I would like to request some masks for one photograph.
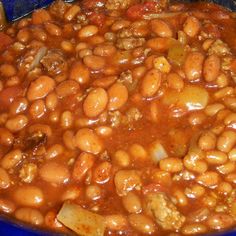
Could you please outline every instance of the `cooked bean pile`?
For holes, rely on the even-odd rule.
[[[211,3],[186,4],[176,3],[170,4],[166,1],[140,3],[135,0],[85,0],[71,4],[58,0],[48,8],[35,11],[31,17],[22,19],[8,26],[0,36],[0,211],[23,222],[62,232],[71,232],[57,216],[64,202],[72,203],[98,216],[105,225],[105,235],[150,235],[173,236],[201,234],[236,227],[236,70],[236,15]]]

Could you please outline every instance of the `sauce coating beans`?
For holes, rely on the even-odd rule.
[[[96,236],[145,236],[178,236],[212,234],[236,228],[236,109],[236,21],[235,14],[217,5],[203,1],[187,2],[162,0],[91,0],[71,1],[55,0],[47,8],[34,11],[32,15],[7,25],[0,34],[0,213],[30,225],[67,235]]]

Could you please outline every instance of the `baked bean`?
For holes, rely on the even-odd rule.
[[[47,32],[52,36],[60,36],[62,35],[62,31],[60,27],[55,24],[54,24],[50,22],[45,22],[44,25]]]
[[[114,178],[115,188],[116,186],[116,191],[119,196],[123,196],[127,195],[128,192],[133,190],[135,190],[133,189],[140,190],[141,185],[142,185],[140,177],[138,172],[134,170],[121,170],[117,172],[116,173]]]
[[[214,96],[216,100],[221,99],[229,95],[233,95],[234,93],[234,89],[231,87],[226,87],[224,88],[223,88],[214,93]]]
[[[208,226],[212,229],[217,230],[222,230],[230,227],[234,224],[234,220],[233,219],[230,215],[222,213],[215,213],[211,215],[210,215],[207,220],[206,222]]]
[[[49,93],[46,97],[46,100],[45,105],[46,103],[46,108],[50,110],[54,110],[57,106],[58,102],[57,94],[54,92]]]
[[[67,11],[64,16],[64,19],[67,21],[72,21],[75,17],[80,11],[81,10],[79,6],[78,5],[74,5],[70,7]]]
[[[24,115],[18,115],[10,119],[8,119],[5,125],[8,130],[14,133],[19,131],[23,129],[27,124],[28,122],[28,118]]]
[[[74,47],[72,43],[69,41],[65,40],[61,42],[61,47],[65,52],[72,53],[74,49]]]
[[[189,198],[197,199],[201,197],[205,194],[205,188],[202,186],[197,184],[193,184],[195,185],[191,186],[191,188],[186,188],[185,191],[186,196]]]
[[[201,184],[206,187],[213,187],[217,185],[218,185],[219,181],[220,181],[220,177],[216,172],[210,171],[206,171],[206,172],[198,176],[196,180],[199,184]]]
[[[39,170],[39,175],[41,178],[43,180],[50,183],[55,184],[63,184],[69,181],[70,175],[68,168],[65,165],[57,163],[57,162],[52,161],[50,162],[46,162]]]
[[[133,157],[135,161],[139,162],[140,161],[144,161],[148,158],[148,154],[147,152],[142,145],[138,144],[132,144],[129,148],[129,152],[132,157]]]
[[[49,125],[39,124],[35,124],[31,125],[28,129],[28,132],[31,133],[40,132],[44,133],[47,137],[50,137],[52,134],[52,130],[50,126]]]
[[[203,150],[211,150],[215,148],[216,144],[216,135],[212,132],[204,132],[200,137],[198,141],[198,146]]]
[[[52,211],[49,211],[45,216],[44,220],[44,224],[48,227],[54,229],[61,230],[65,227],[57,220],[57,216],[56,212]]]
[[[216,167],[217,171],[220,173],[224,175],[231,173],[235,170],[236,166],[234,161],[228,161],[228,162],[222,165]]]
[[[151,219],[143,214],[132,214],[128,216],[128,220],[131,226],[135,229],[141,233],[146,234],[151,234],[155,232],[156,228],[155,224],[154,223]]]
[[[193,224],[189,224],[184,226],[183,227],[181,230],[181,232],[185,235],[189,235],[202,234],[206,232],[207,232],[207,228],[204,224],[198,223],[191,223]]]
[[[17,76],[11,76],[13,77],[9,77],[5,84],[6,87],[11,87],[19,85],[21,83],[21,79]]]
[[[39,28],[35,28],[35,30],[34,28],[32,32],[34,37],[35,38],[40,41],[44,41],[43,42],[47,40],[48,37],[47,34],[43,29]]]
[[[231,183],[236,184],[236,174],[235,173],[231,173],[227,175],[225,179],[227,181]]]
[[[230,194],[233,188],[232,185],[226,182],[222,182],[218,185],[217,190],[220,194],[222,194],[226,195]]]
[[[56,92],[58,96],[58,97],[62,98],[75,94],[79,91],[80,87],[79,83],[74,80],[66,80],[62,82],[56,87]]]
[[[128,227],[128,222],[126,217],[122,215],[118,214],[114,215],[108,215],[104,217],[106,228],[107,226],[107,229],[116,231],[121,230],[123,230]]]
[[[82,181],[89,169],[90,170],[94,164],[95,160],[94,156],[92,154],[83,152],[83,153],[80,154],[74,164],[72,175],[73,179],[75,179],[77,181]]]
[[[187,206],[188,204],[188,200],[183,191],[182,191],[178,189],[174,191],[173,195],[176,199],[177,200],[177,204],[180,206]]]
[[[62,195],[61,199],[63,202],[69,200],[74,200],[80,196],[81,194],[81,188],[77,186],[69,186],[64,192]]]
[[[88,41],[90,45],[94,46],[104,43],[105,41],[104,37],[100,35],[94,35],[92,36],[87,38]]]
[[[111,29],[113,31],[117,31],[127,27],[131,24],[131,22],[127,20],[118,20],[116,21],[112,24]]]
[[[85,84],[89,82],[90,78],[90,73],[87,67],[81,63],[79,62],[74,62],[70,70],[69,78],[76,81],[80,84]]]
[[[233,131],[227,130],[229,131],[224,131],[219,137],[217,141],[217,149],[223,152],[227,152],[227,153],[232,149],[236,142],[236,133]]]
[[[73,115],[71,111],[64,111],[61,115],[60,123],[61,127],[65,129],[65,128],[69,128],[73,125],[74,119]]]
[[[202,204],[208,208],[210,208],[214,209],[216,207],[217,203],[217,201],[216,196],[210,195],[205,195],[202,199]]]
[[[182,160],[178,158],[170,157],[171,158],[166,158],[162,160],[160,160],[159,165],[160,165],[160,169],[164,171],[167,171],[172,173],[179,172],[183,169],[183,165]]]
[[[223,152],[219,151],[214,150],[216,151],[208,151],[206,154],[206,159],[209,164],[214,165],[220,165],[226,163],[228,159],[227,155]]]
[[[96,128],[95,131],[98,135],[104,137],[108,137],[112,135],[112,128],[108,126],[100,126]]]
[[[229,160],[232,161],[236,161],[236,148],[233,148],[228,154]]]
[[[40,76],[40,77],[33,81],[31,83],[27,92],[27,98],[31,101],[46,97],[55,87],[55,81],[51,78],[47,76]]]
[[[15,204],[11,201],[7,199],[1,198],[0,199],[0,211],[4,213],[8,213],[9,214],[14,212],[16,208]]]
[[[155,95],[160,87],[161,83],[161,73],[156,69],[152,69],[147,72],[142,81],[141,88],[141,92],[142,96],[147,97],[151,97]]]
[[[0,187],[1,189],[5,189],[9,187],[10,187],[11,183],[10,177],[8,173],[5,169],[1,168],[0,169]]]
[[[231,127],[234,126],[235,122],[236,124],[236,113],[230,113],[225,117],[224,122],[225,125],[230,127],[231,125]]]
[[[204,208],[197,209],[196,211],[192,212],[188,215],[188,220],[186,221],[193,222],[197,223],[205,221],[209,215],[210,214],[210,210],[208,208],[202,207]]]
[[[41,189],[38,187],[31,185],[23,185],[16,188],[16,189],[13,193],[13,197],[16,203],[17,202],[19,205],[33,207],[38,207],[42,205],[44,201],[44,195]]]
[[[190,170],[198,173],[204,173],[208,168],[208,166],[206,162],[202,160],[196,160],[196,156],[186,155],[184,158],[183,162],[185,167]]]
[[[63,138],[62,136],[64,144],[66,147],[67,148],[71,150],[74,150],[76,146],[75,141],[75,139],[73,131],[68,130],[63,133]]]
[[[16,70],[14,66],[10,64],[2,64],[0,67],[0,74],[5,77],[10,77],[15,75],[17,71]]]
[[[78,52],[78,54],[80,58],[84,58],[86,56],[92,55],[93,53],[91,49],[85,48],[87,49],[83,49]]]
[[[127,195],[122,197],[122,202],[125,209],[130,213],[139,213],[143,210],[142,209],[141,201],[138,195],[133,192],[128,192]]]
[[[192,16],[188,16],[184,24],[183,29],[183,30],[188,36],[193,37],[197,36],[198,32],[200,31],[201,25],[199,21],[196,17]]]
[[[34,101],[30,107],[29,110],[29,112],[32,118],[35,119],[41,118],[45,113],[46,111],[46,107],[44,101],[45,100],[40,99],[35,101]]]
[[[22,113],[27,110],[28,106],[28,102],[27,99],[23,98],[19,98],[17,99],[16,99],[11,103],[9,111],[12,115],[16,115],[17,114]]]
[[[127,87],[120,83],[115,83],[109,88],[108,92],[109,98],[108,109],[113,111],[116,110],[120,109],[127,101],[128,99],[128,92]]]
[[[209,116],[213,116],[217,114],[217,113],[225,108],[225,106],[223,104],[219,103],[213,103],[215,104],[208,105],[205,109],[205,114]]]
[[[33,225],[42,225],[44,221],[44,218],[41,212],[38,210],[32,208],[24,207],[25,208],[20,208],[15,211],[15,215],[16,219],[29,223]]]
[[[103,144],[99,137],[98,137],[92,129],[85,128],[81,128],[83,129],[78,130],[75,136],[75,142],[77,147],[83,151],[91,153],[96,155],[96,154],[100,153],[103,149]]]
[[[204,58],[203,54],[199,52],[190,52],[187,56],[185,60],[184,66],[184,70],[186,77],[189,81],[195,81],[200,79],[201,77],[203,64]]]
[[[169,172],[165,171],[164,171],[157,169],[152,172],[152,174],[151,178],[154,183],[157,183],[164,186],[170,186],[172,184],[172,180],[171,175]]]
[[[108,162],[106,161],[101,163],[94,169],[93,174],[93,179],[96,183],[101,184],[103,184],[109,181],[111,177],[112,165]]]
[[[83,59],[84,64],[88,67],[93,70],[100,70],[104,68],[106,63],[105,59],[103,57],[94,55],[87,55],[89,56],[85,56]]]
[[[64,147],[60,144],[55,144],[53,145],[49,148],[48,149],[45,156],[46,159],[52,159],[60,155],[64,152]]]
[[[158,19],[156,19],[151,21],[151,29],[157,36],[162,37],[171,38],[173,35],[172,29],[170,27],[165,21]]]
[[[114,154],[112,158],[113,163],[116,165],[123,167],[128,167],[130,165],[131,161],[131,159],[129,155],[126,151],[122,150],[117,150]]]
[[[24,28],[20,30],[19,31],[17,35],[17,39],[22,43],[27,43],[30,39],[30,35],[31,37],[29,30],[26,28]]]
[[[216,84],[217,84],[219,88],[223,88],[228,86],[229,84],[229,78],[226,74],[222,73],[216,78]]]
[[[92,36],[98,33],[98,27],[94,25],[87,25],[83,27],[79,30],[78,35],[79,38],[87,38]]]
[[[182,90],[184,86],[184,82],[182,78],[176,73],[170,73],[169,75],[168,73],[167,80],[169,88],[171,88],[177,90]]]
[[[83,104],[83,108],[85,115],[91,118],[91,117],[95,117],[102,113],[105,109],[107,105],[108,101],[108,96],[106,91],[102,88],[96,88],[92,90],[91,90],[88,95],[85,99]]]
[[[216,80],[220,72],[221,63],[220,62],[220,58],[216,55],[213,54],[213,55],[208,56],[205,61],[203,67],[203,73],[204,77],[207,82],[211,82]]]
[[[5,128],[0,128],[0,144],[6,146],[11,146],[13,144],[14,138],[13,134]]]
[[[86,198],[92,201],[95,201],[101,198],[102,194],[102,191],[100,187],[96,185],[91,185],[87,186],[85,190],[85,194]]]
[[[51,21],[51,17],[49,13],[44,9],[40,9],[38,10],[33,12],[32,17],[32,23],[35,24],[41,24],[48,21]]]
[[[154,50],[154,51],[161,52],[166,52],[170,47],[170,40],[172,39],[168,40],[168,38],[155,37],[157,38],[153,38],[149,39],[146,43],[147,47],[148,47]]]
[[[13,168],[20,163],[23,157],[22,151],[19,149],[14,149],[9,152],[4,156],[2,158],[0,162],[0,163],[3,168],[8,170],[9,169]]]
[[[93,51],[94,55],[105,57],[111,56],[115,54],[116,50],[116,49],[113,45],[107,44],[100,44],[102,45],[97,45],[99,46],[95,47]]]

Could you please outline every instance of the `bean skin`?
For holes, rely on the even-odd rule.
[[[102,113],[106,107],[108,102],[108,96],[106,91],[102,88],[96,88],[91,91],[90,91],[83,104],[83,107],[85,115],[91,118],[94,117],[95,117]]]
[[[184,71],[186,76],[189,81],[193,81],[198,80],[201,78],[203,65],[204,57],[202,53],[198,52],[190,52],[185,60],[184,67]]]
[[[14,191],[13,195],[15,202],[17,202],[19,205],[31,207],[38,207],[42,205],[44,201],[44,195],[41,189],[35,186],[31,185],[22,185],[24,186],[20,186]]]
[[[203,73],[204,77],[207,82],[211,82],[217,79],[218,76],[220,72],[220,58],[216,55],[213,54],[213,55],[208,56],[205,61],[203,67]]]
[[[127,87],[120,83],[115,83],[109,88],[108,92],[109,98],[108,109],[112,111],[120,109],[127,101],[128,99],[128,92]]]
[[[84,128],[77,131],[79,132],[76,133],[75,140],[76,146],[83,151],[90,153],[95,154],[95,155],[99,153],[103,150],[103,144],[99,137],[96,134],[92,129]]]
[[[27,98],[31,101],[46,97],[55,87],[55,81],[51,78],[47,76],[40,76],[40,77],[32,82],[31,83],[28,90],[27,94]]]
[[[141,92],[142,96],[147,97],[151,97],[155,95],[160,87],[161,83],[161,73],[156,69],[151,69],[153,70],[149,70],[144,77],[141,86]]]

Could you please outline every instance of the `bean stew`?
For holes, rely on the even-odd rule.
[[[145,235],[178,236],[202,234],[236,228],[236,19],[236,14],[212,3],[183,3],[164,0],[85,0],[68,3],[58,0],[47,8],[34,11],[31,17],[24,18],[7,26],[0,34],[0,212],[25,223],[54,231],[85,236],[111,236],[115,235],[138,236]]]

